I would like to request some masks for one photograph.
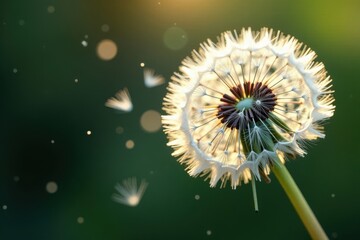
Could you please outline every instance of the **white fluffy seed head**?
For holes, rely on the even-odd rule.
[[[168,87],[168,92],[164,99],[163,108],[168,115],[162,115],[164,130],[169,140],[169,144],[174,150],[174,154],[185,167],[191,176],[203,175],[210,179],[210,185],[214,187],[220,179],[223,187],[229,179],[234,189],[243,182],[247,183],[253,176],[260,180],[259,172],[269,175],[269,166],[275,162],[282,162],[284,158],[305,154],[303,141],[324,138],[321,123],[333,115],[335,107],[331,87],[331,80],[321,63],[314,62],[316,54],[293,37],[265,28],[253,33],[250,28],[241,30],[240,34],[228,32],[221,34],[217,43],[209,41],[202,44],[200,50],[184,60],[179,73],[175,73]]]

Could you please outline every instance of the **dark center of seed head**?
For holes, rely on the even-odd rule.
[[[218,111],[217,116],[227,127],[232,128],[242,129],[252,123],[265,120],[269,117],[269,113],[274,110],[276,103],[276,98],[271,89],[261,83],[253,83],[247,82],[242,85],[235,86],[230,89],[231,94],[224,94],[220,100],[221,102],[218,106]]]

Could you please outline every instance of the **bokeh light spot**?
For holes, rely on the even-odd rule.
[[[200,195],[195,195],[195,200],[199,200],[200,199]]]
[[[89,129],[86,133],[88,136],[92,134],[92,133]]]
[[[107,39],[103,39],[105,40],[100,41],[97,46],[97,54],[100,59],[106,61],[108,61],[112,59],[116,56],[117,52],[117,46],[115,42],[111,40]]]
[[[148,110],[142,114],[140,121],[140,123],[143,129],[148,132],[154,132],[158,131],[161,127],[161,117],[160,113],[154,110]]]
[[[3,205],[2,208],[3,210],[7,210],[8,206],[7,208],[7,205]]]
[[[141,68],[142,67],[145,67],[145,63],[141,62],[143,63],[140,63]]]
[[[104,23],[101,27],[101,30],[104,32],[108,32],[110,29],[109,25],[105,24]]]
[[[177,27],[178,26],[175,26],[168,28],[165,32],[163,36],[163,40],[166,47],[172,50],[178,50],[184,47],[188,41],[187,33],[181,28]]]
[[[133,140],[127,140],[125,144],[125,145],[127,149],[133,149],[135,145],[135,144]]]
[[[84,222],[84,218],[80,216],[80,217],[77,218],[77,222],[80,224],[83,224]]]
[[[47,9],[48,13],[54,13],[55,11],[55,7],[51,5],[50,6],[49,5]]]
[[[57,192],[58,188],[58,186],[56,182],[52,181],[51,181],[47,183],[46,186],[46,190],[47,192],[52,194]]]
[[[121,135],[124,131],[123,127],[119,126],[118,127],[117,126],[115,130],[116,132],[116,133],[120,135],[120,133]]]
[[[13,179],[15,182],[19,182],[20,181],[20,177],[18,176],[14,176]]]

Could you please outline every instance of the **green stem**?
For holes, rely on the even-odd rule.
[[[275,164],[271,167],[273,172],[283,188],[303,223],[306,228],[312,239],[328,239],[325,233],[317,219],[305,199],[297,185],[288,171],[284,164]]]

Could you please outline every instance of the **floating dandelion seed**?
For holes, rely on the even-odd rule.
[[[146,87],[150,88],[163,84],[165,81],[164,77],[160,75],[155,74],[155,71],[152,69],[145,68],[144,71],[144,82]]]
[[[209,40],[200,45],[200,51],[193,51],[192,55],[183,61],[179,73],[175,73],[168,87],[168,92],[164,99],[163,108],[167,114],[162,117],[164,131],[168,136],[168,145],[174,149],[172,155],[179,158],[179,162],[186,165],[187,172],[192,176],[203,175],[210,179],[210,186],[214,187],[220,179],[223,187],[229,179],[234,190],[238,185],[252,181],[255,208],[257,212],[257,199],[254,179],[270,181],[268,176],[272,170],[288,195],[313,239],[325,239],[326,235],[291,176],[283,165],[286,158],[305,155],[304,142],[324,137],[322,122],[333,115],[335,108],[331,80],[322,63],[315,62],[316,54],[293,37],[265,28],[258,32],[253,32],[249,29],[242,29],[240,34],[228,32],[223,33],[216,44]]]
[[[139,204],[146,189],[148,185],[148,183],[144,180],[143,179],[138,187],[137,182],[137,180],[134,176],[133,178],[129,178],[125,180],[124,180],[122,185],[118,183],[116,184],[115,189],[116,189],[118,193],[114,193],[112,197],[112,199],[116,202],[126,205],[134,207],[138,205]]]
[[[303,156],[305,152],[303,142],[325,136],[322,131],[321,121],[332,116],[334,111],[331,80],[326,74],[323,64],[314,62],[315,53],[291,36],[285,36],[279,32],[275,33],[270,29],[264,28],[259,32],[243,29],[240,35],[227,32],[222,34],[217,44],[210,41],[202,44],[199,52],[193,51],[192,56],[185,59],[180,69],[181,73],[175,73],[168,87],[168,92],[164,99],[163,108],[168,115],[162,116],[162,121],[169,140],[168,145],[174,149],[173,156],[178,157],[180,163],[187,165],[186,169],[191,176],[207,175],[213,188],[220,179],[223,186],[230,179],[232,188],[236,188],[242,181],[246,183],[254,177],[269,180],[270,165],[283,163],[285,157]]]
[[[107,101],[105,104],[105,106],[118,110],[126,112],[128,112],[132,111],[133,107],[128,89],[126,88],[124,88],[124,89],[117,92],[115,98],[114,97],[107,100]]]

